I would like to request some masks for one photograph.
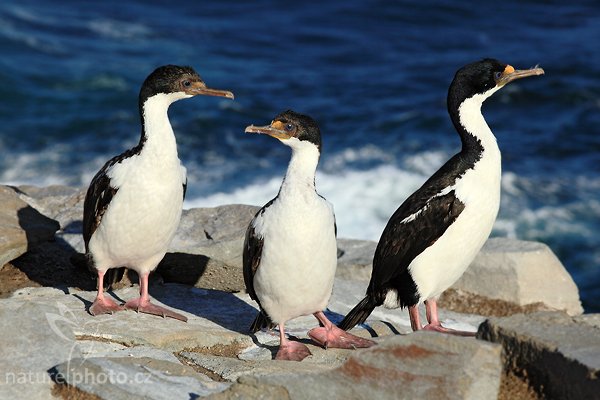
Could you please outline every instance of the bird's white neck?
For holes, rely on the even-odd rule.
[[[292,148],[292,154],[285,177],[280,190],[280,195],[284,196],[292,192],[299,191],[307,191],[313,193],[315,190],[315,176],[320,154],[318,149],[314,144],[304,141],[300,141],[296,138],[286,139],[287,144]]]
[[[142,114],[144,130],[143,135],[143,144],[142,151],[147,155],[153,155],[159,157],[162,161],[171,158],[177,158],[177,147],[174,133],[168,117],[168,111],[170,104],[182,98],[189,97],[181,93],[172,93],[170,94],[158,94],[147,99],[143,106]]]
[[[497,87],[483,94],[476,95],[464,101],[460,106],[458,110],[459,120],[461,125],[466,132],[461,132],[461,135],[467,134],[471,136],[479,142],[482,148],[483,153],[481,156],[487,158],[500,159],[500,152],[498,147],[496,138],[489,127],[482,114],[481,109],[483,103],[485,99],[495,92]],[[463,136],[463,147],[467,141]]]

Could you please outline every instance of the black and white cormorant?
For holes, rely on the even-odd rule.
[[[310,330],[309,336],[322,346],[349,348],[371,346],[373,342],[347,333],[336,327],[323,313],[331,295],[337,261],[336,231],[334,214],[332,205],[317,193],[315,187],[315,174],[321,151],[321,134],[316,122],[309,117],[289,110],[276,116],[269,126],[260,127],[251,125],[244,132],[270,135],[292,148],[292,156],[278,195],[259,210],[247,229],[243,253],[243,268],[246,287],[252,299],[258,302],[260,311],[251,327],[252,332],[279,324],[280,346],[275,359],[300,361],[311,353],[304,344],[286,339],[284,326],[287,320],[312,313],[323,326]]]
[[[93,178],[87,192],[84,204],[83,233],[88,266],[97,272],[98,294],[89,311],[93,315],[116,312],[125,308],[151,314],[171,317],[185,321],[185,316],[151,303],[148,293],[148,277],[164,256],[179,224],[187,182],[186,171],[178,157],[176,141],[168,116],[168,107],[175,101],[199,95],[234,97],[231,92],[207,88],[198,74],[190,67],[167,65],[158,68],[147,77],[141,88],[139,96],[139,110],[142,125],[141,138],[138,145],[109,160]],[[140,297],[126,302],[122,307],[104,295],[104,277],[107,270],[124,266],[134,270],[139,274]]]
[[[500,199],[501,157],[496,141],[481,112],[482,103],[495,92],[513,80],[545,73],[541,68],[519,70],[493,59],[486,59],[466,65],[458,70],[450,86],[447,99],[447,106],[452,121],[462,141],[462,150],[450,159],[397,209],[388,222],[382,234],[374,255],[372,275],[365,298],[354,307],[338,326],[346,330],[365,321],[374,308],[383,304],[387,308],[408,307],[412,330],[422,329],[417,306],[421,301],[425,301],[428,324],[423,329],[445,332],[451,331],[442,326],[438,318],[436,299],[461,276],[479,251],[490,234],[499,209]]]

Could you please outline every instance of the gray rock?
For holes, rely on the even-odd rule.
[[[54,219],[60,223],[61,229],[68,231],[81,232],[81,223],[83,211],[83,202],[85,197],[86,189],[58,185],[45,187],[39,187],[27,185],[18,186],[20,197],[26,202],[42,214]]]
[[[245,232],[249,223],[260,207],[245,205],[226,205],[213,208],[199,208],[188,210],[184,210],[179,227],[168,252],[176,253],[199,254],[215,259],[225,264],[242,269],[242,252]]]
[[[106,371],[120,372],[119,379],[130,383],[107,388],[103,384],[86,386],[84,379],[67,381],[84,391],[114,398],[140,393],[131,382],[146,371],[145,364],[151,361],[155,398],[170,390],[188,390],[191,394],[214,393],[215,398],[262,395],[266,398],[313,398],[324,393],[334,398],[360,398],[368,395],[374,398],[495,398],[498,387],[498,348],[477,340],[430,333],[411,334],[406,311],[377,308],[365,326],[354,328],[353,333],[366,337],[377,334],[378,347],[359,351],[322,348],[308,344],[313,355],[300,363],[271,361],[278,345],[278,336],[275,331],[259,332],[252,337],[246,331],[257,310],[247,294],[237,294],[166,284],[151,286],[154,301],[175,308],[189,317],[188,323],[127,311],[92,318],[85,310],[96,294],[92,291],[71,290],[69,294],[55,288],[27,288],[15,292],[11,298],[0,301],[0,315],[7,323],[0,334],[9,339],[8,345],[0,348],[2,372],[39,373],[44,384],[28,386],[26,394],[32,398],[47,398],[52,386],[47,371],[56,365],[53,372],[67,374],[73,368],[73,377],[89,375],[89,382],[108,376]],[[581,357],[590,369],[597,364],[599,345],[589,338],[598,338],[597,318],[590,316],[569,317],[563,316],[577,326],[590,341],[585,342],[572,332],[561,333],[564,328],[561,321],[552,320],[538,330],[553,338],[558,335],[564,343],[583,343],[583,347],[572,347],[570,357]],[[338,321],[362,296],[367,282],[337,279],[327,313],[333,321]],[[480,316],[464,315],[439,310],[444,324],[457,329],[472,330],[484,319]],[[286,325],[288,333],[303,341],[307,341],[307,331],[318,324],[314,316],[295,318]],[[22,389],[17,382],[0,387],[0,396],[9,398],[21,395]],[[136,286],[112,291],[112,297],[125,300],[137,296]],[[182,361],[202,375],[181,366]],[[588,371],[573,369],[573,373],[585,375]],[[529,340],[528,336],[522,335],[518,342]],[[501,331],[510,336],[512,332],[502,327]],[[527,346],[519,351],[533,353]],[[510,354],[511,359],[518,359],[519,354]],[[211,377],[215,382],[208,381],[202,374]],[[227,382],[238,382],[228,388]]]
[[[57,381],[71,385],[85,392],[90,393],[107,400],[152,399],[161,400],[197,398],[220,392],[228,388],[231,384],[216,382],[205,376],[196,372],[190,367],[178,363],[145,357],[138,358],[124,357],[122,358],[74,358],[64,363],[57,365],[53,370]]]
[[[289,394],[285,388],[281,386],[274,386],[265,384],[261,384],[254,382],[253,382],[242,385],[235,385],[220,393],[214,394],[208,397],[211,400],[229,400],[233,399],[246,400],[252,400],[256,399],[265,400],[289,400],[290,398]]]
[[[336,276],[347,279],[356,280],[369,281],[371,276],[373,256],[378,242],[371,241],[348,239],[338,239],[338,251],[342,254],[338,259],[338,264],[336,272]]]
[[[85,336],[77,336],[78,345],[82,358],[86,359],[91,358],[110,358],[133,357],[141,358],[146,357],[153,359],[178,363],[179,360],[172,351],[164,350],[148,345],[128,346],[121,343],[109,341],[101,341],[96,338],[91,337],[85,340]]]
[[[316,371],[292,375],[287,373],[271,374],[263,376],[242,376],[228,392],[231,395],[247,390],[246,385],[255,386],[259,385],[285,388],[291,399],[306,399],[325,398],[338,399],[359,398],[394,399],[404,398],[433,399],[497,399],[500,379],[502,373],[501,352],[500,346],[490,346],[483,342],[468,338],[464,338],[428,332],[420,332],[411,335],[390,337],[382,341],[376,347],[357,351],[341,366],[329,371]]]
[[[58,185],[45,187],[39,187],[27,185],[22,185],[17,188],[20,198],[42,214],[57,221],[60,226],[60,230],[55,235],[57,240],[66,242],[66,244],[80,253],[84,251],[84,245],[82,233],[83,205],[87,188],[76,188]]]
[[[585,314],[583,315],[577,316],[573,318],[574,321],[583,323],[588,324],[597,328],[600,328],[600,314]]]
[[[59,229],[59,224],[55,221],[41,214],[36,210],[20,199],[14,188],[4,186],[0,186],[0,204],[2,204],[0,211],[0,266],[20,256],[35,245],[45,241],[52,240],[56,231]]]
[[[156,272],[167,282],[179,283],[201,288],[231,292],[237,292],[245,290],[245,286],[241,267],[229,265],[219,260],[204,255],[183,253],[177,253],[167,253],[158,266]]]
[[[14,299],[2,299],[0,305],[0,335],[2,342],[0,349],[0,398],[7,399],[19,398],[36,399],[50,399],[53,384],[47,371],[54,366],[72,357],[79,357],[80,353],[73,330],[73,317],[69,310],[55,300],[59,291],[53,289],[54,295],[36,297],[27,299],[24,295]]]
[[[583,312],[577,287],[563,265],[549,248],[544,244],[536,242],[514,240],[503,238],[493,238],[488,240],[476,258],[464,274],[451,288],[493,299],[503,300],[522,306],[540,302],[553,309],[564,310],[571,315],[577,315]]]
[[[129,311],[124,311],[111,315],[90,316],[85,310],[95,297],[95,293],[76,290],[71,291],[72,296],[63,300],[65,304],[81,321],[73,329],[78,337],[119,343],[129,347],[142,345],[154,347],[174,352],[196,347],[209,347],[217,345],[236,345],[242,348],[252,345],[252,340],[245,332],[253,317],[254,308],[232,293],[205,290],[172,284],[150,286],[150,292],[155,302],[173,308],[189,318],[187,323],[168,318],[164,319],[155,316]],[[137,287],[128,287],[112,292],[114,299],[124,301],[139,296]]]
[[[336,364],[329,363],[315,362],[314,356],[314,348],[310,348],[313,356],[300,363],[270,360],[254,360],[250,361],[227,357],[214,356],[190,352],[184,352],[180,355],[185,358],[195,365],[199,366],[220,376],[222,379],[233,382],[237,381],[239,377],[248,375],[257,376],[264,376],[274,374],[286,374],[292,377],[300,373],[321,372],[331,370],[343,362],[342,360]],[[345,353],[351,353],[347,349]]]
[[[557,399],[577,399],[596,398],[600,392],[600,327],[581,321],[581,317],[573,318],[562,312],[541,312],[527,315],[521,314],[503,318],[491,318],[479,327],[478,338],[501,344],[504,348],[506,368],[518,371],[525,370],[528,379],[546,398]]]

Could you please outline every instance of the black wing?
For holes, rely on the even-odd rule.
[[[93,179],[88,189],[84,202],[83,225],[83,234],[86,253],[89,252],[88,244],[93,234],[99,225],[113,197],[117,193],[118,189],[111,186],[109,177],[106,172],[107,168],[102,168]]]
[[[86,254],[85,261],[89,270],[96,271],[93,256],[89,251],[89,242],[93,234],[99,226],[108,206],[118,190],[110,185],[110,179],[106,172],[109,165],[107,164],[93,179],[88,189],[84,203],[83,226],[83,234]],[[125,268],[119,268],[115,269],[110,269],[105,273],[104,280],[104,289],[108,290],[113,284],[121,280],[125,272]]]
[[[246,289],[252,299],[258,303],[260,311],[249,329],[253,333],[263,328],[271,328],[275,325],[265,311],[263,310],[255,291],[254,286],[253,279],[260,264],[264,242],[264,238],[260,237],[256,232],[254,228],[254,223],[257,218],[261,218],[267,207],[271,205],[275,199],[273,199],[260,209],[250,223],[247,229],[245,239],[243,251],[243,272]]]
[[[373,261],[373,272],[367,293],[378,297],[384,296],[389,288],[407,285],[406,290],[399,290],[399,294],[413,292],[416,297],[416,288],[414,283],[407,272],[410,264],[417,256],[439,239],[464,209],[464,205],[455,195],[454,190],[446,194],[434,196],[426,201],[420,201],[421,206],[420,210],[414,206],[415,199],[411,196],[392,216],[383,232],[375,253]],[[401,300],[402,306],[416,303],[415,299]]]
[[[254,218],[246,231],[243,253],[243,272],[246,289],[252,299],[258,302],[258,299],[254,290],[253,279],[256,272],[260,264],[264,240],[257,235],[253,226]]]
[[[183,200],[185,200],[186,193],[188,184],[187,173],[187,172],[184,166],[182,164],[181,167],[182,171],[183,193]]]
[[[255,231],[254,224],[257,218],[261,218],[267,208],[274,202],[276,198],[271,200],[257,212],[247,228],[243,251],[243,270],[244,280],[247,291],[253,300],[259,302],[254,289],[253,280],[254,276],[259,266],[261,260],[264,238],[258,236]]]

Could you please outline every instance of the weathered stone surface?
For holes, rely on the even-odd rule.
[[[0,302],[0,335],[1,339],[0,354],[0,398],[5,399],[25,398],[30,399],[49,399],[53,384],[47,371],[55,365],[72,357],[80,356],[71,324],[70,313],[58,304],[47,300],[55,298],[60,293],[56,289],[40,288],[40,296],[30,299],[5,299]]]
[[[230,345],[235,343],[241,347],[252,345],[252,340],[244,331],[250,323],[255,309],[233,294],[225,292],[204,290],[180,285],[167,284],[151,286],[150,292],[155,302],[173,308],[189,318],[187,323],[168,318],[164,319],[155,316],[129,311],[123,311],[113,315],[90,316],[85,310],[94,299],[95,294],[91,292],[73,291],[69,299],[63,299],[64,303],[81,318],[81,322],[74,329],[77,336],[120,343],[129,346],[145,345],[173,351],[178,351],[194,347],[208,347],[216,345]],[[114,291],[114,299],[124,301],[139,296],[137,287],[130,287]]]
[[[248,375],[257,376],[263,376],[273,374],[287,374],[291,376],[295,376],[299,373],[307,373],[327,371],[339,366],[349,355],[352,350],[344,350],[345,356],[336,363],[328,363],[320,362],[314,358],[315,348],[310,348],[314,355],[305,362],[297,363],[293,362],[277,361],[271,359],[265,360],[242,360],[235,358],[214,356],[190,352],[182,352],[181,356],[185,358],[194,364],[210,371],[220,376],[222,379],[233,382],[237,381],[239,377]],[[330,353],[336,351],[334,348],[326,351]]]
[[[119,358],[74,358],[64,363],[57,365],[52,371],[57,382],[65,383],[107,400],[151,399],[161,400],[197,398],[220,392],[228,388],[230,384],[213,381],[209,378],[178,362],[172,362],[146,357],[135,358],[129,357]]]
[[[276,386],[264,384],[260,384],[255,382],[251,382],[241,385],[235,385],[220,393],[214,394],[208,397],[211,400],[229,400],[234,399],[249,400],[253,399],[268,400],[290,400],[289,394],[285,388],[281,386]]]
[[[41,242],[50,240],[54,237],[54,233],[59,229],[59,224],[55,221],[41,214],[36,210],[20,199],[18,195],[13,188],[5,186],[0,186],[0,203],[2,206],[0,209],[0,267],[23,254],[30,248]]]
[[[588,324],[595,327],[600,329],[600,314],[585,314],[583,315],[577,316],[573,318],[574,321],[583,323]]]
[[[581,399],[596,398],[600,392],[600,328],[592,323],[581,321],[581,317],[573,318],[562,312],[541,312],[527,315],[521,314],[503,318],[491,318],[479,327],[478,338],[501,344],[504,348],[506,368],[518,371],[525,370],[529,380],[546,398],[557,399]]]
[[[338,249],[341,254],[338,259],[338,266],[336,272],[336,276],[347,279],[356,280],[369,281],[371,276],[373,256],[378,242],[371,241],[348,239],[338,239]]]
[[[18,187],[19,194],[22,199],[45,216],[57,220],[60,224],[61,229],[68,231],[74,231],[81,232],[81,223],[83,212],[83,202],[85,197],[86,189],[57,185],[45,187],[39,187],[27,185],[23,185]]]
[[[259,208],[255,206],[243,205],[226,205],[213,208],[200,208],[188,210],[184,210],[180,225],[168,251],[175,253],[200,254],[220,261],[224,263],[242,269],[242,255],[244,235],[249,223]]]
[[[145,358],[177,364],[176,353],[201,370],[214,374],[224,380],[233,380],[246,375],[265,375],[285,372],[290,374],[330,370],[339,366],[353,354],[354,350],[324,349],[308,343],[312,355],[301,363],[287,363],[279,366],[272,359],[280,342],[276,331],[260,332],[251,337],[247,330],[256,314],[256,305],[247,294],[207,290],[172,284],[159,285],[151,285],[150,292],[156,302],[174,308],[189,318],[187,323],[124,310],[113,315],[90,316],[86,310],[94,298],[96,292],[69,289],[68,293],[54,288],[28,288],[16,291],[10,299],[0,300],[0,311],[14,314],[14,320],[23,320],[23,313],[16,314],[13,310],[25,304],[50,304],[48,313],[28,312],[35,324],[21,329],[48,334],[50,338],[35,339],[23,334],[11,336],[16,342],[11,346],[27,356],[28,364],[24,364],[23,371],[38,371],[46,382],[42,393],[47,394],[51,387],[51,383],[45,371],[62,363],[64,368],[74,365],[73,360],[107,359],[118,364],[125,358],[138,359]],[[382,337],[388,337],[399,332],[410,332],[408,317],[406,311],[380,309],[368,321],[368,328],[357,327],[352,332],[365,338],[374,334]],[[332,320],[337,321],[357,302],[366,283],[337,279],[334,288],[330,310],[326,312]],[[64,340],[66,346],[50,361],[41,363],[29,351],[31,340],[37,340],[43,347],[50,340]],[[307,343],[307,330],[317,326],[317,321],[312,315],[291,320],[286,326],[287,333]],[[442,309],[442,319],[451,326],[473,330],[483,318],[446,313]],[[138,296],[137,287],[127,287],[109,293],[116,300],[123,301]],[[106,365],[100,366],[95,362],[89,365],[96,377]],[[15,369],[13,360],[3,356],[0,364]],[[136,373],[138,367],[129,365],[128,376]],[[90,392],[90,387],[75,385],[82,390]],[[55,315],[49,319],[56,322],[52,326],[45,314]],[[67,339],[62,339],[58,333],[63,331]],[[167,387],[170,381],[159,381]]]
[[[564,310],[571,315],[581,314],[583,310],[580,301],[577,287],[568,273],[553,252],[544,244],[536,242],[514,240],[503,238],[493,238],[488,240],[472,264],[452,288],[494,299],[498,299],[514,303],[522,306],[540,302],[553,309]]]
[[[165,282],[180,283],[201,288],[226,291],[229,292],[237,292],[245,290],[245,285],[242,272],[241,267],[231,266],[217,259],[198,254],[178,253],[167,253],[164,258],[158,266],[156,272],[161,275]]]
[[[406,398],[431,399],[497,399],[502,367],[500,346],[489,346],[482,342],[469,338],[464,338],[428,332],[420,332],[411,335],[390,337],[383,340],[375,347],[354,352],[344,364],[332,370],[293,374],[283,373],[260,376],[243,376],[238,379],[238,383],[229,390],[230,395],[245,390],[245,386],[267,385],[286,389],[291,399],[306,399],[325,398],[338,399],[361,398],[392,399]]]
[[[188,323],[127,311],[92,318],[86,310],[96,295],[89,285],[83,286],[72,279],[54,283],[40,280],[34,282],[63,288],[30,288],[19,290],[9,299],[0,300],[1,336],[10,338],[0,346],[0,380],[8,372],[23,372],[7,385],[0,385],[0,398],[49,398],[52,385],[48,371],[70,373],[89,371],[96,381],[111,371],[129,383],[88,385],[71,381],[77,388],[106,398],[177,397],[192,398],[209,394],[213,398],[358,398],[494,398],[498,391],[498,346],[475,340],[428,333],[412,334],[407,310],[376,308],[364,326],[355,327],[352,333],[379,341],[378,347],[359,351],[321,348],[309,343],[306,331],[318,325],[313,315],[297,318],[285,325],[289,335],[306,343],[313,355],[299,363],[272,361],[279,343],[277,331],[258,332],[250,336],[247,330],[256,314],[256,304],[244,291],[241,263],[242,245],[246,228],[258,207],[234,205],[208,209],[184,210],[181,225],[168,255],[160,266],[150,289],[153,301],[178,310],[189,318]],[[539,302],[541,284],[555,292],[553,307],[566,303],[563,283],[549,283],[544,280],[564,276],[555,272],[546,250],[538,252],[539,244],[491,239],[480,255],[491,268],[480,267],[473,277],[464,278],[473,292],[489,295],[492,288],[530,302],[524,283],[535,280],[534,297]],[[61,269],[68,254],[46,260],[55,244],[82,251],[81,218],[85,190],[61,187],[39,188],[21,186],[18,196],[36,210],[59,221],[62,229],[56,234],[57,242],[40,245],[19,260],[30,256],[30,264],[39,266],[52,276],[70,277],[77,270]],[[336,323],[363,298],[370,275],[375,242],[338,239],[340,259],[332,296],[325,314]],[[561,340],[555,351],[572,366],[569,377],[597,376],[598,343],[584,341],[567,329],[564,321],[552,320],[538,330],[548,332],[543,341],[536,336],[533,351],[529,334],[521,333],[513,335],[502,326],[497,336],[514,340],[515,353],[510,355],[515,364],[521,355],[516,352],[545,352],[556,335]],[[457,313],[442,308],[439,313],[443,324],[451,328],[475,332],[485,316]],[[568,319],[586,334],[598,338],[600,319],[597,315],[582,315]],[[136,285],[109,292],[119,302],[138,296]],[[147,393],[132,383],[139,374],[148,374],[153,380]],[[168,283],[161,285],[162,280],[197,286],[193,287]],[[73,289],[66,286],[85,288],[90,291]],[[45,252],[32,256],[47,245]],[[519,279],[518,290],[511,288]]]

